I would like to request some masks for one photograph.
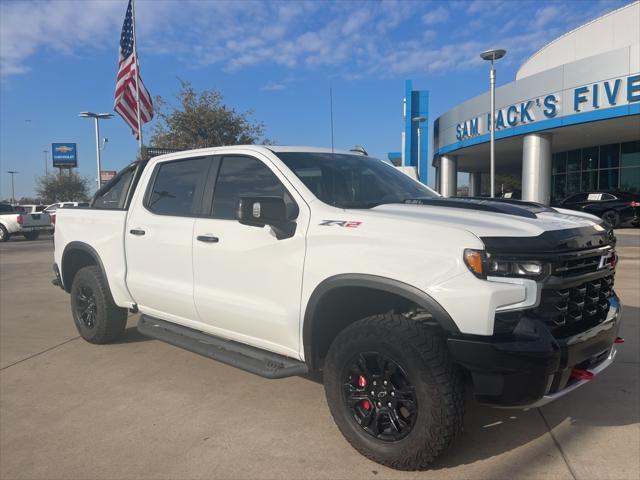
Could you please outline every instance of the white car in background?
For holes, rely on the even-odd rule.
[[[13,234],[21,234],[28,240],[36,240],[42,232],[47,232],[51,231],[51,220],[49,214],[45,211],[46,205],[26,205],[12,206],[8,204],[2,204],[0,210],[0,242],[8,241]]]

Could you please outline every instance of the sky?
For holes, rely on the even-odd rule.
[[[137,41],[142,77],[150,93],[174,101],[180,79],[189,81],[198,89],[218,88],[226,104],[239,111],[253,111],[252,118],[265,123],[266,137],[277,144],[331,146],[329,88],[333,90],[335,147],[348,149],[361,143],[372,156],[385,157],[389,151],[400,151],[404,81],[411,78],[415,89],[430,90],[429,147],[433,120],[457,104],[488,90],[488,65],[480,59],[479,52],[495,47],[507,49],[507,56],[497,64],[497,86],[512,82],[520,65],[535,51],[558,36],[607,12],[628,4],[630,0],[475,0],[423,1],[401,0],[364,1],[136,0]],[[34,195],[35,179],[45,172],[45,150],[51,150],[51,142],[77,142],[80,174],[95,182],[96,173],[94,121],[77,117],[80,111],[112,112],[119,38],[128,0],[0,0],[0,198],[11,197],[11,179],[6,170],[15,170],[15,198]],[[109,139],[102,153],[102,170],[118,170],[135,159],[138,144],[124,121],[117,117],[101,122],[101,136]],[[153,129],[153,120],[144,130],[146,136]]]

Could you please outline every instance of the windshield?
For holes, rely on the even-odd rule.
[[[311,191],[320,200],[330,205],[340,208],[370,208],[387,203],[400,203],[413,199],[436,198],[437,194],[425,186],[413,180],[392,166],[377,159],[361,155],[299,152],[280,152],[276,154]]]

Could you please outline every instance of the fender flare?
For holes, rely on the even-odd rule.
[[[361,274],[338,274],[324,280],[316,286],[307,303],[304,315],[302,330],[304,354],[306,362],[313,368],[313,351],[312,336],[314,319],[319,305],[327,294],[336,289],[346,287],[362,287],[375,289],[394,294],[413,302],[431,313],[433,317],[444,330],[451,333],[460,333],[459,328],[448,313],[438,302],[425,292],[411,285],[392,279],[375,275]]]
[[[65,247],[61,259],[60,272],[64,289],[68,294],[71,289],[71,285],[67,285],[65,281],[65,276],[64,267],[65,259],[70,252],[74,250],[81,250],[88,254],[95,260],[96,264],[100,269],[110,291],[111,291],[105,269],[102,261],[96,250],[90,245],[86,243],[78,241],[71,241]]]

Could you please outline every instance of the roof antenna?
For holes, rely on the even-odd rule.
[[[330,117],[331,137],[331,145],[332,153],[334,153],[334,135],[333,114],[333,102],[332,91],[332,87],[330,84]]]

